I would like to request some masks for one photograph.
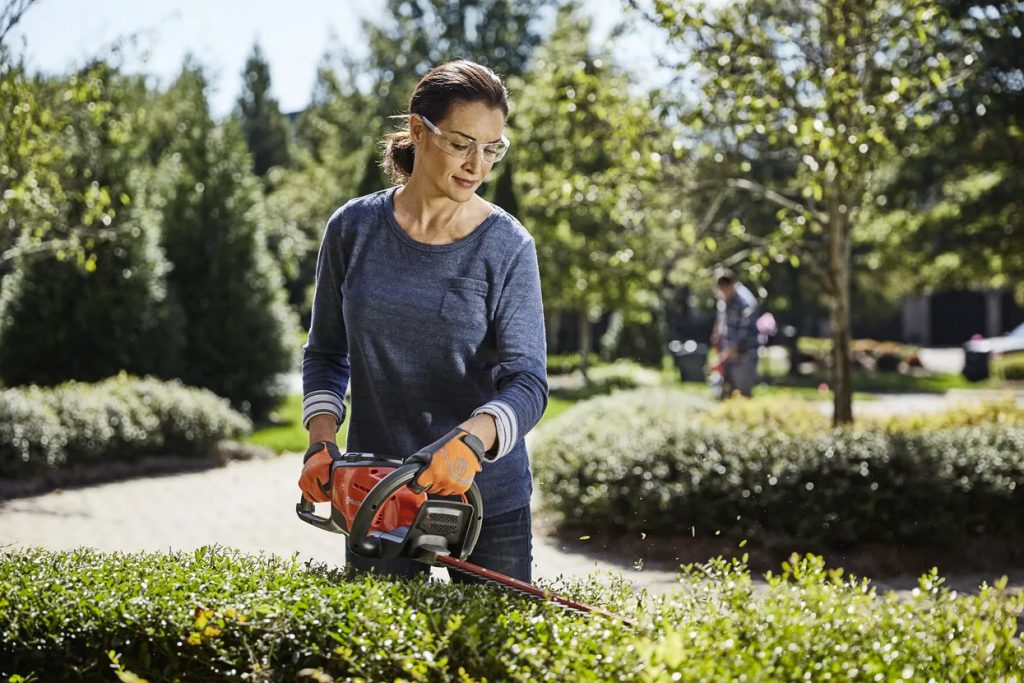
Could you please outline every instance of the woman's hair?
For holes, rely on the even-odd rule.
[[[434,67],[420,80],[413,92],[408,105],[408,113],[421,115],[436,124],[447,117],[453,105],[457,103],[481,103],[501,110],[507,118],[509,110],[509,95],[500,78],[489,68],[467,60],[456,60]],[[406,181],[412,174],[415,151],[415,145],[409,132],[407,116],[401,129],[388,135],[382,140],[383,156],[381,165],[386,174],[397,184]]]

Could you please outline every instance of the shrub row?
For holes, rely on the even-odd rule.
[[[831,429],[831,417],[822,411],[819,403],[784,395],[777,395],[738,401],[720,402],[699,417],[699,422],[713,425],[727,423],[743,428],[761,427],[781,430],[791,434],[819,433]],[[943,412],[883,416],[873,415],[857,417],[858,426],[894,432],[925,433],[959,427],[994,425],[1009,427],[1024,427],[1024,406],[1018,405],[1011,394],[1003,399],[959,404]]]
[[[120,680],[255,681],[568,681],[853,680],[1019,680],[1024,666],[1024,648],[1014,634],[1023,599],[1008,597],[1001,587],[985,588],[976,596],[956,597],[934,574],[921,577],[920,589],[904,601],[878,596],[869,585],[825,569],[819,557],[794,558],[764,587],[756,587],[743,563],[720,561],[686,568],[678,592],[655,599],[642,594],[629,605],[622,597],[623,585],[606,588],[593,581],[554,586],[580,599],[629,613],[638,626],[571,613],[494,588],[421,581],[387,581],[368,576],[352,581],[325,567],[206,548],[187,554],[104,554],[87,550],[57,553],[34,549],[0,556],[0,678],[7,680],[101,681]]]
[[[584,529],[663,534],[709,534],[720,532],[766,544],[800,541],[835,547],[865,541],[918,544],[939,544],[977,533],[1024,534],[1024,428],[992,425],[908,432],[873,429],[786,431],[782,422],[753,427],[730,423],[708,424],[696,416],[694,399],[668,391],[624,392],[579,404],[538,430],[533,450],[535,477],[547,503],[562,514],[567,525]]]
[[[231,409],[227,401],[208,391],[184,386],[177,382],[133,378],[122,375],[95,384],[69,383],[50,389],[31,387],[0,390],[0,478],[44,473],[70,465],[84,465],[156,455],[170,454],[188,457],[205,455],[220,440],[238,436],[252,430],[248,418]]]
[[[1024,353],[1019,353],[1010,355],[998,356],[992,359],[992,370],[991,374],[998,378],[1013,381],[1024,381]]]
[[[582,355],[576,351],[572,353],[558,354],[551,354],[547,356],[547,371],[549,375],[556,375],[569,374],[580,369]],[[601,363],[597,353],[592,353],[588,355],[588,366],[592,368]]]
[[[621,359],[613,362],[592,368],[589,372],[589,376],[593,384],[603,392],[610,392],[625,389],[635,389],[643,387],[652,387],[664,384],[660,371],[647,367],[630,360]]]
[[[904,362],[909,366],[920,367],[919,347],[892,342],[867,339],[852,339],[850,349],[851,357],[854,367],[885,372],[896,372]],[[832,356],[832,339],[826,338],[799,337],[798,342],[798,350],[812,359],[821,367],[831,367],[833,363]]]

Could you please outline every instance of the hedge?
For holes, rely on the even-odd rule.
[[[808,434],[831,430],[831,416],[822,411],[819,403],[798,398],[785,394],[768,397],[757,397],[752,399],[719,402],[698,417],[700,423],[714,425],[728,423],[740,428],[762,427],[781,430],[791,434]],[[857,426],[894,432],[924,433],[959,427],[998,425],[1009,427],[1024,427],[1024,406],[1017,404],[1012,394],[1000,399],[956,404],[948,410],[939,412],[885,415],[870,414],[856,417]]]
[[[337,570],[287,559],[248,556],[218,548],[204,548],[192,553],[105,554],[88,550],[55,553],[36,549],[0,554],[0,674],[2,680],[107,681],[113,680],[190,681],[568,681],[853,680],[1022,680],[1024,648],[1015,634],[1024,599],[1009,597],[1000,585],[982,588],[977,596],[958,596],[944,588],[936,573],[921,577],[919,590],[904,599],[880,595],[868,584],[826,569],[819,557],[794,558],[765,584],[755,584],[743,563],[718,560],[684,569],[679,589],[667,596],[624,598],[622,584],[604,588],[594,580],[556,587],[578,598],[628,613],[638,624],[634,629],[615,621],[569,612],[488,586],[459,586],[431,581],[383,580],[370,576],[348,581]]]
[[[1024,428],[992,425],[912,432],[877,429],[820,430],[787,432],[782,421],[755,428],[732,422],[709,423],[689,397],[649,391],[625,392],[582,403],[541,427],[533,444],[534,474],[546,503],[562,514],[566,526],[593,531],[709,536],[718,532],[768,545],[798,541],[836,548],[863,541],[916,544],[945,544],[973,534],[1024,534]]]
[[[231,409],[227,401],[205,390],[187,387],[175,382],[134,378],[122,375],[94,384],[68,383],[49,390],[37,387],[13,388],[0,391],[0,477],[12,477],[47,473],[64,467],[135,459],[150,455],[201,456],[207,454],[218,441],[238,436],[252,430],[248,418]]]
[[[1024,380],[1024,353],[1019,353],[1015,354],[997,356],[991,360],[992,370],[991,374],[999,378],[1012,381],[1020,381]]]

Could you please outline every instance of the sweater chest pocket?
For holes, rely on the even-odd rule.
[[[441,303],[440,312],[440,317],[446,321],[466,326],[486,328],[487,323],[487,315],[486,300],[489,289],[487,281],[468,278],[454,277],[448,279],[445,293]]]

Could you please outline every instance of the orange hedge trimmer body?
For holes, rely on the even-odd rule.
[[[582,613],[596,613],[633,625],[629,620],[466,561],[476,544],[483,519],[483,503],[475,482],[460,501],[429,499],[425,493],[417,493],[408,486],[424,466],[419,463],[408,464],[363,453],[346,453],[332,464],[331,481],[333,493],[330,518],[317,516],[313,504],[302,498],[295,508],[299,518],[318,528],[347,536],[347,546],[350,552],[370,558],[407,557],[433,566],[442,565],[483,581],[490,582],[532,597],[553,602]]]

